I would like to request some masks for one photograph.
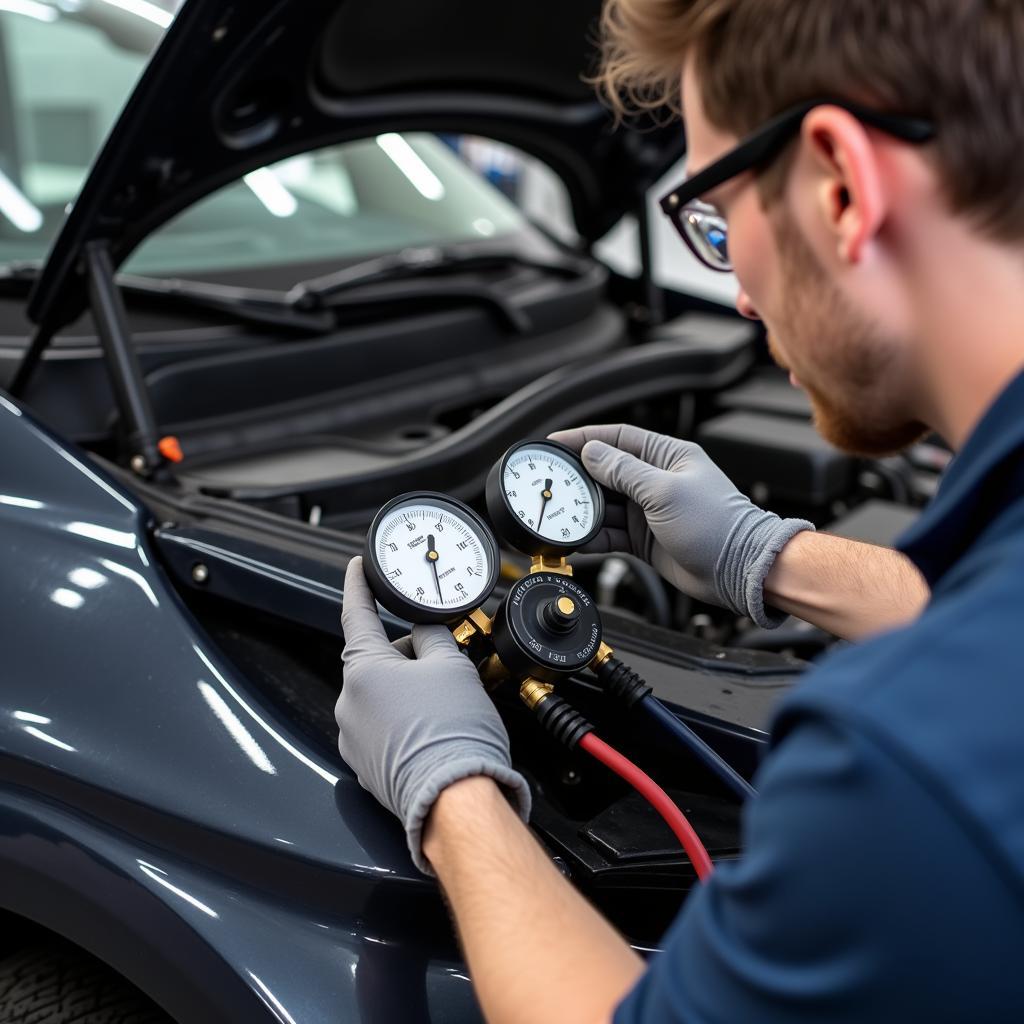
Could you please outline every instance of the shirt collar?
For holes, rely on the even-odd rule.
[[[973,542],[1000,513],[1015,502],[1024,499],[1024,375],[1022,371],[992,404],[948,468],[935,497],[923,514],[899,539],[896,546],[913,560],[932,588],[968,549]]]

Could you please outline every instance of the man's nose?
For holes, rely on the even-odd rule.
[[[743,317],[753,320],[760,320],[760,317],[750,298],[745,291],[741,290],[736,300],[736,306],[737,310]]]

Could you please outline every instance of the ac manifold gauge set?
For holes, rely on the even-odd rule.
[[[574,579],[569,557],[597,536],[605,516],[604,494],[572,450],[548,439],[524,440],[512,446],[491,469],[486,482],[486,510],[494,530],[467,504],[441,493],[424,491],[401,494],[380,508],[367,533],[363,568],[374,597],[385,609],[414,624],[445,624],[476,664],[486,684],[514,679],[522,699],[549,733],[570,748],[580,747],[640,790],[677,835],[701,879],[711,871],[711,861],[687,820],[663,790],[631,762],[601,741],[588,721],[554,691],[559,680],[589,669],[610,698],[653,718],[718,775],[742,799],[754,792],[748,783],[710,747],[654,697],[648,685],[617,658],[602,638],[602,623],[596,602]],[[505,543],[531,558],[531,569],[513,584],[492,617],[481,608],[497,585],[502,558],[495,530]]]

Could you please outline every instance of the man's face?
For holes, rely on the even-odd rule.
[[[797,194],[793,182],[765,208],[754,175],[747,172],[703,198],[717,206],[728,222],[730,256],[742,290],[736,304],[742,314],[765,322],[771,355],[809,395],[817,428],[823,437],[843,450],[868,455],[882,455],[904,448],[922,434],[924,427],[907,413],[908,403],[904,390],[906,343],[885,331],[879,320],[851,300],[841,276],[825,264],[803,232],[799,222],[816,213],[813,196]],[[691,175],[719,158],[740,140],[709,123],[704,113],[691,61],[683,73],[683,105],[689,148],[689,166]]]

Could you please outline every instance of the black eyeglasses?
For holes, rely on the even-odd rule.
[[[752,133],[725,155],[660,199],[659,204],[689,248],[701,263],[715,271],[728,272],[733,270],[728,251],[728,233],[725,219],[716,207],[700,200],[700,196],[742,173],[753,168],[764,169],[782,150],[791,137],[798,131],[806,115],[818,106],[831,105],[841,107],[862,122],[909,143],[920,144],[930,141],[935,135],[934,124],[924,119],[874,111],[844,99],[822,98],[803,102],[783,112]]]

